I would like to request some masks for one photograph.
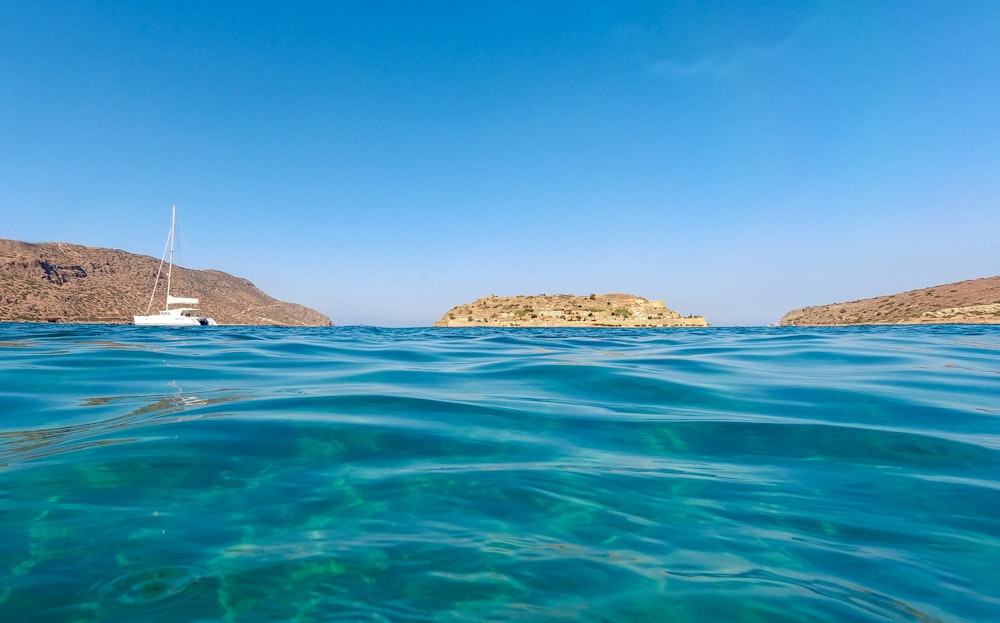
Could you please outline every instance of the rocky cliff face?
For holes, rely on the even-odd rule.
[[[503,297],[492,296],[481,298],[470,304],[455,306],[432,326],[439,327],[477,327],[488,326],[511,327],[703,327],[708,325],[704,317],[698,316],[681,317],[679,313],[667,308],[663,301],[650,301],[644,298],[626,294],[611,294],[582,296],[566,295],[544,295]]]
[[[893,324],[1000,324],[1000,276],[929,287],[924,289],[850,302],[803,308],[790,311],[780,321],[781,325],[813,326],[820,325]]]
[[[0,240],[0,321],[28,321],[76,323],[93,322],[122,323],[131,322],[133,314],[145,314],[161,260],[119,250],[60,243],[31,244],[12,240]],[[172,291],[175,295],[199,298],[201,311],[221,324],[323,326],[332,324],[330,319],[321,313],[297,304],[278,301],[264,293],[247,280],[214,270],[194,270],[173,266]],[[165,292],[162,284],[153,303],[153,313],[163,308]]]

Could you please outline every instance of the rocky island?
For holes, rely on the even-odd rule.
[[[565,294],[506,297],[490,296],[479,299],[470,304],[456,306],[434,323],[434,327],[689,327],[708,327],[705,317],[697,316],[682,317],[678,312],[666,308],[664,301],[651,301],[642,297],[626,294],[610,294],[579,296]]]
[[[841,303],[795,309],[785,314],[780,321],[780,325],[808,326],[891,324],[1000,324],[1000,275],[942,285],[890,295]]]
[[[86,323],[130,323],[134,314],[146,313],[151,292],[161,261],[150,256],[132,254],[124,251],[65,243],[44,243],[36,244],[0,239],[0,321]],[[327,316],[301,305],[279,301],[267,295],[248,280],[215,270],[191,270],[174,265],[172,275],[174,290],[199,299],[201,311],[221,324],[256,325],[327,326],[333,324]],[[161,310],[164,301],[158,290],[153,312]]]

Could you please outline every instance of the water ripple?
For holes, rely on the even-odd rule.
[[[995,327],[886,327],[826,329],[546,330],[217,327],[196,332],[107,326],[0,325],[0,620],[491,621],[848,621],[989,622],[1000,612],[1000,523],[1000,331]]]

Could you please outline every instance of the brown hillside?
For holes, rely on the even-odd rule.
[[[709,326],[703,316],[681,317],[679,313],[666,308],[663,301],[650,301],[644,298],[626,294],[590,295],[586,297],[562,294],[558,295],[544,295],[503,297],[493,296],[481,298],[470,304],[456,306],[434,323],[433,327],[475,327],[488,326],[511,327],[688,327]]]
[[[161,260],[148,256],[131,254],[124,251],[62,243],[31,244],[17,241],[0,239],[0,321],[32,321],[77,323],[90,322],[131,323],[133,314],[145,314]],[[261,291],[249,281],[216,270],[191,270],[174,265],[172,274],[173,294],[199,298],[201,311],[221,324],[325,326],[331,324],[330,319],[316,311],[297,304],[278,301]],[[154,313],[163,307],[165,295],[162,284],[153,305]]]
[[[816,325],[898,324],[1000,324],[1000,276],[996,276],[936,286],[902,293],[855,301],[803,308],[790,311],[780,321],[781,325],[811,326]]]

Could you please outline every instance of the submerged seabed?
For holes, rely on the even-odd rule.
[[[1000,327],[965,326],[814,329],[514,330],[214,327],[177,330],[123,326],[0,325],[0,621],[651,621],[661,622],[998,621],[1000,598]]]

